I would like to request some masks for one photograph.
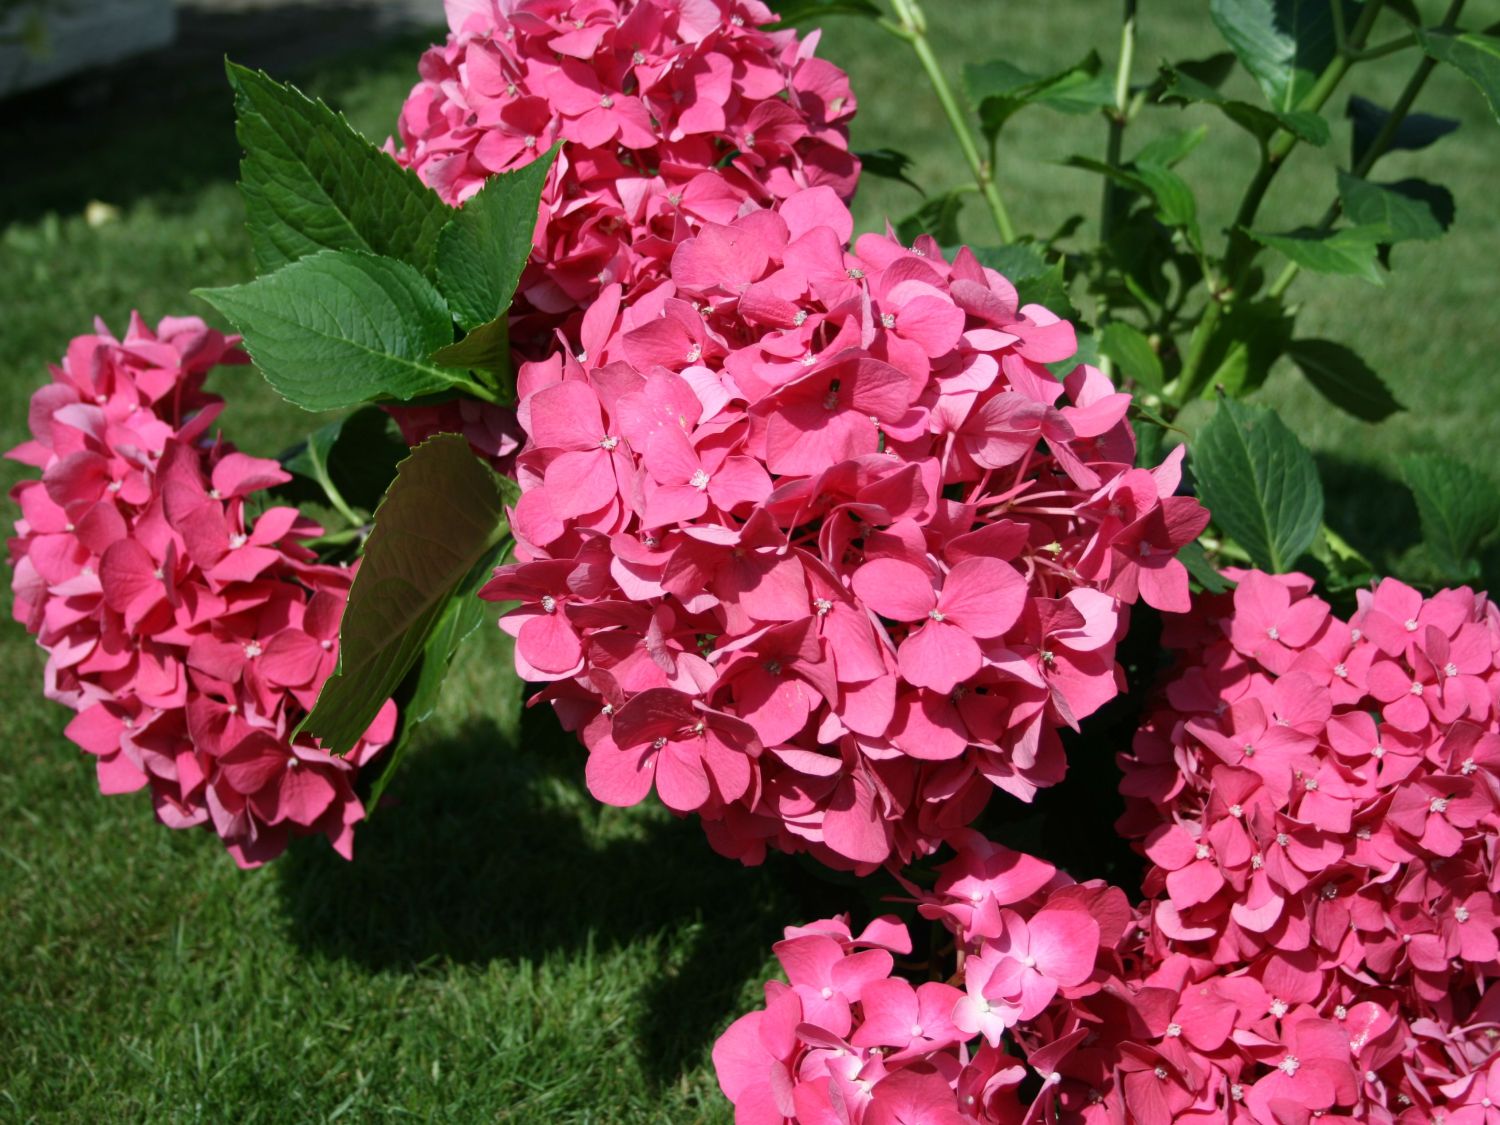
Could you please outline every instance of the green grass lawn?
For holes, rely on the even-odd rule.
[[[8,621],[0,641],[0,825],[0,1117],[19,1120],[286,1121],[394,1118],[568,1122],[728,1121],[707,1060],[712,1038],[753,1000],[781,925],[835,909],[849,893],[813,880],[791,861],[748,871],[711,854],[697,828],[653,808],[603,810],[582,789],[582,754],[545,713],[522,712],[504,638],[489,629],[462,654],[440,716],[425,728],[392,791],[400,800],[362,828],[352,866],[310,840],[261,872],[240,873],[208,833],[171,833],[153,822],[145,796],[101,799],[88,761],[61,737],[67,713],[41,700],[41,653]],[[0,185],[0,445],[23,438],[26,400],[66,341],[99,313],[119,329],[133,306],[152,320],[168,312],[206,312],[187,291],[248,278],[251,266],[235,189],[236,157],[227,92],[213,66],[123,76],[95,99],[73,104],[53,92],[0,106],[0,132],[14,157]],[[1492,312],[1500,217],[1493,198],[1500,134],[1475,91],[1440,73],[1421,104],[1463,118],[1463,130],[1434,149],[1391,159],[1383,178],[1424,174],[1453,188],[1457,228],[1444,242],[1399,247],[1399,270],[1383,290],[1354,281],[1299,281],[1302,332],[1355,342],[1412,409],[1379,428],[1338,416],[1285,370],[1266,393],[1318,454],[1330,488],[1330,521],[1354,543],[1387,562],[1416,539],[1416,510],[1395,479],[1396,454],[1447,448],[1495,468],[1492,360],[1500,330]],[[820,50],[851,70],[862,105],[856,147],[896,147],[914,156],[918,181],[937,189],[964,178],[939,112],[903,51],[873,27],[831,21]],[[931,0],[934,34],[955,64],[1000,54],[1033,71],[1073,61],[1092,43],[1113,55],[1115,4],[1100,0],[1026,4],[981,0]],[[1033,112],[1015,120],[1000,175],[1022,229],[1044,230],[1097,204],[1098,182],[1054,162],[1103,147],[1101,122]],[[348,111],[361,130],[383,139],[412,80],[420,39],[365,49],[292,78]],[[273,454],[315,421],[277,401],[247,368],[219,378],[229,436],[251,452]],[[1199,190],[1208,231],[1223,226],[1253,155],[1248,139],[1217,127],[1182,169]],[[1145,10],[1140,75],[1162,57],[1203,56],[1217,47],[1198,0],[1158,0]],[[1300,154],[1267,205],[1289,228],[1321,214],[1348,131],[1339,123],[1330,150]],[[872,228],[918,203],[910,188],[873,182],[857,201],[860,226]],[[1370,67],[1355,87],[1388,101],[1412,63],[1405,56]],[[94,198],[119,207],[119,220],[92,227],[82,213]],[[969,237],[992,242],[977,206],[964,219]],[[1156,116],[1164,126],[1210,119],[1190,111]]]

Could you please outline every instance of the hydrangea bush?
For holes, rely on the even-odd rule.
[[[260,276],[200,293],[244,338],[181,317],[78,337],[33,399],[11,556],[15,614],[46,651],[45,692],[76,712],[65,733],[94,759],[103,792],[148,791],[164,824],[212,827],[243,866],[271,859],[292,835],[324,834],[348,857],[353,824],[376,804],[464,638],[487,618],[515,637],[516,677],[582,741],[578,773],[599,801],[696,814],[714,850],[748,864],[796,852],[895,905],[855,935],[848,913],[786,930],[762,1007],[728,1023],[711,1056],[740,1125],[946,1125],[957,1122],[1491,1122],[1499,1119],[1500,611],[1474,586],[1500,507],[1484,473],[1445,454],[1404,461],[1426,539],[1397,575],[1380,574],[1328,526],[1314,459],[1270,408],[1243,401],[1285,356],[1335,405],[1373,422],[1401,408],[1372,368],[1344,343],[1299,337],[1286,293],[1303,272],[1378,277],[1393,242],[1441,235],[1453,206],[1440,186],[1369,178],[1391,148],[1423,149],[1449,128],[1409,112],[1436,65],[1455,67],[1497,103],[1494,36],[1462,30],[1463,0],[1436,18],[1416,4],[1212,0],[1228,53],[1136,76],[1137,5],[1127,0],[1114,74],[1095,55],[1051,76],[995,61],[952,82],[911,0],[522,0],[448,0],[449,39],[433,48],[383,150],[289,86],[232,64],[247,216]],[[832,14],[870,17],[911,47],[975,180],[880,230],[858,233],[848,205],[862,174],[906,176],[899,152],[851,153],[849,80],[790,25]],[[1068,162],[1106,182],[1095,240],[1018,232],[995,173],[1006,121],[1030,110],[1100,113],[1104,150]],[[1298,147],[1329,142],[1325,105],[1356,65],[1406,51],[1421,58],[1394,107],[1351,99],[1353,151],[1321,222],[1258,217],[1268,188]],[[1127,159],[1124,138],[1140,114],[1208,105],[1253,138],[1259,164],[1220,240],[1200,214],[1184,164],[1207,130],[1162,130]],[[250,360],[285,399],[339,419],[272,460],[240,454],[216,436],[209,370]],[[1074,874],[1012,845],[1036,823],[1030,806],[1088,843],[1099,862]],[[1045,794],[1117,789],[1118,836]],[[961,246],[955,216],[972,197],[994,221],[994,244]],[[1239,66],[1265,98],[1245,101],[1224,80]]]

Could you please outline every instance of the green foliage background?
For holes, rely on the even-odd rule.
[[[145,797],[99,798],[88,761],[61,737],[67,712],[41,699],[41,654],[8,622],[0,637],[0,908],[0,1116],[22,1120],[488,1120],[570,1122],[726,1121],[707,1059],[713,1036],[753,999],[779,926],[824,912],[835,897],[788,861],[748,872],[711,854],[694,823],[677,823],[659,809],[603,810],[582,791],[582,751],[543,713],[523,713],[505,642],[490,628],[461,653],[439,714],[423,729],[395,788],[399,803],[362,828],[352,867],[311,841],[263,872],[239,873],[208,833],[172,833],[153,823]],[[99,312],[119,331],[131,306],[148,316],[206,310],[187,291],[242,281],[253,273],[238,195],[231,101],[215,58],[0,103],[0,134],[13,158],[0,188],[0,444],[23,438],[26,400],[64,344]],[[1355,280],[1298,279],[1301,334],[1355,343],[1410,409],[1375,428],[1332,410],[1287,363],[1261,396],[1315,452],[1328,494],[1327,522],[1385,570],[1418,542],[1418,511],[1399,479],[1398,457],[1443,449],[1494,472],[1495,268],[1500,222],[1493,194],[1494,124],[1477,90],[1440,70],[1416,108],[1462,118],[1462,130],[1429,150],[1388,156],[1381,178],[1422,175],[1450,186],[1458,205],[1454,232],[1441,242],[1399,245],[1395,278],[1382,290]],[[820,51],[849,69],[862,102],[854,146],[899,148],[914,157],[913,178],[936,191],[965,181],[942,118],[899,45],[869,24],[830,20]],[[951,72],[998,55],[1037,73],[1065,65],[1096,43],[1110,64],[1117,6],[1108,0],[938,0],[928,11]],[[1103,147],[1102,123],[1037,111],[1008,124],[999,177],[1013,213],[1033,230],[1097,209],[1098,178],[1059,162]],[[389,131],[425,37],[354,51],[289,78],[341,109],[377,140]],[[1253,142],[1200,108],[1146,117],[1175,127],[1210,122],[1210,138],[1178,169],[1198,188],[1205,237],[1216,238],[1253,163]],[[252,453],[273,454],[316,421],[278,401],[252,371],[221,375],[228,435]],[[1198,0],[1158,0],[1143,6],[1139,68],[1217,50],[1214,30]],[[1332,195],[1333,163],[1349,144],[1342,121],[1329,149],[1304,151],[1275,185],[1265,211],[1282,230],[1317,218]],[[921,202],[908,186],[869,179],[855,209],[864,230]],[[1362,67],[1358,90],[1388,102],[1410,65],[1399,58]],[[94,226],[83,215],[91,199],[119,207],[119,218]],[[990,242],[982,210],[969,208],[966,234]]]

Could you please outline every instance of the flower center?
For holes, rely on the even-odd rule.
[[[694,488],[700,491],[706,490],[710,481],[710,477],[708,473],[701,468],[694,471],[688,483]]]

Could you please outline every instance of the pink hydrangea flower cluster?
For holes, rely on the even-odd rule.
[[[864,235],[851,251],[852,218],[833,190],[819,186],[701,231],[676,247],[668,280],[628,301],[614,283],[584,315],[578,343],[518,372],[519,417],[528,439],[516,462],[522,495],[511,517],[520,562],[500,569],[484,596],[521,602],[501,623],[517,638],[516,665],[589,746],[588,785],[601,801],[630,806],[653,789],[677,813],[697,812],[720,852],[756,863],[769,845],[860,871],[929,852],[976,816],[996,785],[1026,800],[1065,773],[1058,726],[1075,724],[1119,691],[1114,645],[1137,596],[1165,610],[1188,608],[1188,575],[1173,553],[1207,523],[1197,501],[1179,497],[1180,452],[1154,471],[1135,469],[1128,403],[1095,368],[1078,365],[1062,383],[1043,365],[1075,355],[1074,327],[1037,305],[1020,306],[1014,286],[964,249],[950,264],[930,238],[910,249],[888,235]]]
[[[760,0],[446,0],[451,36],[423,56],[420,76],[399,117],[400,159],[452,205],[476,193],[489,176],[525,167],[559,140],[566,141],[544,189],[532,260],[522,280],[514,313],[540,312],[545,326],[588,305],[605,285],[660,279],[675,244],[706,223],[728,223],[748,201],[765,204],[810,186],[827,185],[852,198],[860,166],[847,147],[847,123],[857,107],[844,72],[813,54],[819,36],[762,30],[776,18]]]
[[[1179,1011],[1151,1043],[1170,1075],[1161,1088],[1172,1106],[1201,1105],[1211,1096],[1249,1120],[1303,1122],[1312,1114],[1375,1122],[1486,1122],[1500,1118],[1500,943],[1500,870],[1500,612],[1484,595],[1457,588],[1426,597],[1392,579],[1362,594],[1350,621],[1337,619],[1303,576],[1244,573],[1232,595],[1204,599],[1195,615],[1169,624],[1166,641],[1180,652],[1179,670],[1123,760],[1128,810],[1120,828],[1140,841],[1151,864],[1144,889],[1155,898],[1143,955],[1151,971],[1138,993],[1167,988]]]
[[[1500,1093],[1500,990],[1493,989],[1494,895],[1458,888],[1424,929],[1414,923],[1426,905],[1410,888],[1444,877],[1414,859],[1394,861],[1359,886],[1372,903],[1390,886],[1397,892],[1388,927],[1420,932],[1382,944],[1415,963],[1408,970],[1372,959],[1356,964],[1348,951],[1377,927],[1362,925],[1357,904],[1324,933],[1349,932],[1340,942],[1216,961],[1202,946],[1167,936],[1162,914],[1177,917],[1167,897],[1132,909],[1123,891],[1098,882],[1078,884],[1043,862],[969,833],[956,838],[957,856],[940,868],[932,890],[915,890],[920,914],[940,922],[956,939],[923,962],[907,961],[922,984],[894,975],[895,958],[913,950],[908,929],[885,917],[854,938],[844,918],[791,929],[775,948],[788,981],[767,982],[765,1007],[734,1021],[712,1052],[721,1088],[735,1106],[736,1125],[953,1125],[958,1122],[1168,1125],[1179,1122],[1305,1125],[1326,1119],[1405,1125],[1493,1122]],[[1448,949],[1416,944],[1438,932],[1446,939],[1473,921],[1475,937],[1454,936]]]
[[[1059,1119],[1053,1102],[1063,1079],[1055,1068],[1086,1039],[1076,1014],[1089,998],[1119,987],[1136,922],[1124,892],[1101,883],[1078,884],[1049,864],[964,832],[955,858],[940,868],[934,889],[918,893],[922,915],[941,922],[957,940],[957,971],[947,976],[952,949],[943,951],[925,975],[940,977],[915,984],[893,973],[894,955],[912,954],[910,931],[894,917],[882,918],[854,938],[844,917],[790,929],[774,949],[788,980],[767,982],[765,1007],[736,1020],[714,1046],[713,1058],[722,1090],[735,1106],[735,1125],[950,1125]],[[1020,1088],[1034,1070],[1024,1098],[1035,1101],[1029,1114]],[[1008,1049],[1023,1046],[1024,1060]],[[1064,1112],[1064,1120],[1089,1119]],[[1098,1121],[1124,1121],[1119,1114]]]
[[[241,866],[254,866],[278,854],[291,834],[322,833],[347,858],[363,808],[352,787],[357,770],[391,741],[397,713],[389,702],[354,751],[340,759],[292,733],[336,665],[338,627],[352,577],[350,569],[319,564],[301,541],[322,531],[291,507],[259,507],[257,493],[290,479],[276,462],[247,456],[206,435],[223,402],[202,387],[215,365],[247,362],[237,343],[193,318],[167,318],[154,330],[134,316],[122,341],[103,325],[71,342],[50,383],[33,394],[29,415],[32,438],[8,455],[41,471],[41,479],[20,482],[11,494],[22,510],[10,543],[15,615],[47,652],[46,695],[76,711],[66,735],[95,758],[100,791],[112,795],[149,788],[158,819],[173,828],[203,825],[218,833]]]

